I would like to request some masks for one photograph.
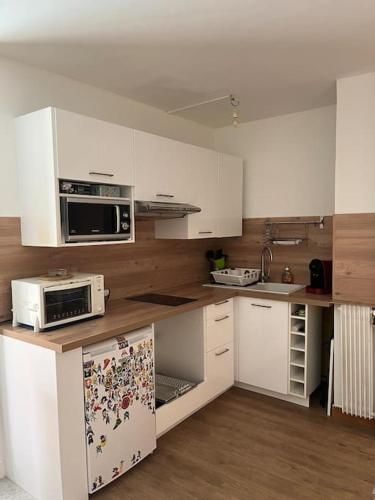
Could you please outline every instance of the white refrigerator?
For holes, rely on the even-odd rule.
[[[156,448],[155,399],[154,342],[152,325],[115,338],[84,348],[83,357],[87,460],[88,468],[89,493],[93,493],[126,472]]]

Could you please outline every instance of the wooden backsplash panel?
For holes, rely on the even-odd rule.
[[[50,248],[22,247],[20,236],[20,218],[0,218],[0,322],[10,317],[11,298],[10,283],[11,279],[37,275],[45,273],[50,269],[61,268],[68,268],[74,271],[104,273],[106,287],[111,288],[111,299],[119,299],[136,294],[181,284],[207,280],[208,266],[205,256],[206,249],[222,248],[230,257],[229,263],[233,266],[260,267],[260,253],[264,240],[264,219],[244,219],[244,235],[240,238],[189,240],[154,240],[154,223],[150,221],[138,221],[136,227],[136,243],[127,245],[117,245],[65,248]],[[279,281],[283,267],[288,264],[292,267],[296,282],[308,283],[309,279],[308,264],[312,258],[332,259],[332,230],[331,217],[327,217],[324,230],[309,226],[306,234],[303,226],[288,226],[281,229],[277,236],[308,236],[309,240],[297,247],[273,247],[274,259],[271,276],[272,280]]]
[[[334,242],[333,246],[334,256],[333,287],[334,291],[333,295],[335,300],[375,306],[375,214],[339,214],[334,216]]]
[[[25,247],[21,245],[19,218],[0,218],[0,322],[9,318],[11,304],[10,281],[15,278],[32,276],[46,273],[49,269],[66,268],[77,271],[101,273],[105,275],[105,284],[111,291],[111,298],[118,299],[136,294],[181,284],[207,280],[208,266],[205,256],[206,249],[220,247],[226,240],[211,240],[154,240],[154,223],[150,221],[136,222],[136,243],[132,244],[67,248],[47,248]]]
[[[326,216],[324,229],[310,225],[279,225],[274,231],[274,237],[299,237],[307,239],[297,246],[284,246],[272,245],[273,259],[270,280],[280,282],[282,272],[286,265],[291,266],[296,283],[308,284],[310,279],[308,266],[311,260],[315,258],[323,260],[332,260],[332,216]],[[243,236],[239,238],[233,238],[226,243],[225,250],[229,257],[230,266],[260,268],[260,259],[261,251],[265,243],[265,218],[255,218],[243,220]],[[288,218],[271,218],[272,221],[284,220],[297,221],[302,219],[297,217]],[[303,220],[315,220],[319,217],[304,217]]]

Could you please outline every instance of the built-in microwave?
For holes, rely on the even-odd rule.
[[[91,196],[68,196],[61,196],[61,209],[62,237],[65,243],[73,243],[91,241],[129,240],[131,238],[132,232],[131,202],[127,199],[121,198],[111,198]]]

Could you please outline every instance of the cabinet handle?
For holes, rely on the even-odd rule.
[[[222,351],[218,353],[215,353],[215,356],[220,356],[230,351],[230,350],[231,349],[227,348]]]
[[[229,302],[229,300],[224,300],[219,302],[218,302],[213,305],[218,306]]]
[[[156,196],[157,197],[161,197],[174,198],[174,195],[168,194],[157,193]]]
[[[225,316],[214,320],[217,322],[219,322],[229,318],[231,316],[227,315]]]
[[[116,221],[116,234],[120,233],[120,218],[121,220],[120,213],[120,207],[119,205],[115,205]]]
[[[91,175],[96,175],[109,177],[113,177],[115,175],[111,173],[107,173],[101,172],[92,171],[88,173]]]
[[[211,234],[214,232],[212,231],[199,231],[198,235],[199,234]]]
[[[260,307],[270,309],[272,308],[272,306],[266,305],[264,305],[252,303],[251,305],[255,307]]]

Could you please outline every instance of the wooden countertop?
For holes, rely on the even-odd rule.
[[[100,318],[85,321],[59,328],[49,332],[34,333],[31,329],[24,327],[14,327],[8,322],[0,325],[0,334],[56,351],[61,353],[108,339],[112,337],[126,333],[158,321],[236,296],[241,296],[300,303],[325,307],[332,305],[332,296],[315,295],[300,291],[289,295],[243,290],[238,290],[208,287],[204,287],[198,283],[156,291],[159,293],[192,298],[198,300],[187,304],[175,307],[138,302],[125,299],[109,302],[105,316]]]

